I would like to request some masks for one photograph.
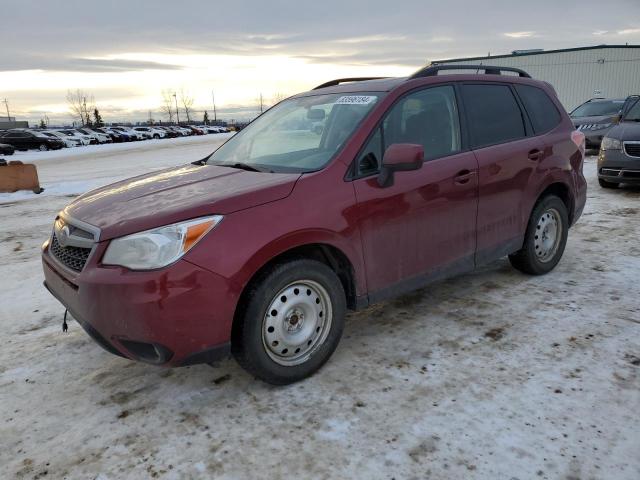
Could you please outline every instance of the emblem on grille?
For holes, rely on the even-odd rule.
[[[68,224],[67,226],[61,218],[55,222],[54,228],[54,232],[60,246],[64,247],[68,246],[71,233]]]
[[[62,247],[66,247],[69,239],[70,233],[69,227],[66,225],[58,232],[57,233],[57,238],[59,243]]]

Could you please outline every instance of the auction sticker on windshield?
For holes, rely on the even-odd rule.
[[[343,96],[338,98],[335,104],[362,105],[367,105],[376,101],[377,97],[375,96],[351,95],[349,96]]]

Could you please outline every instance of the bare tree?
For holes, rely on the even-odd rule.
[[[193,108],[194,100],[188,93],[186,93],[181,88],[180,95],[180,100],[183,106],[184,111],[187,118],[187,122],[191,122],[191,115],[193,111],[192,106]]]
[[[174,116],[173,103],[173,93],[168,90],[162,90],[162,100],[161,111],[164,115],[168,117],[170,123],[173,123]]]
[[[66,98],[71,115],[78,119],[83,126],[91,123],[90,113],[95,109],[95,101],[93,95],[89,94],[82,90],[76,88],[76,92],[68,90]]]

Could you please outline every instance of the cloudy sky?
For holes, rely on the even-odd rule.
[[[274,97],[306,90],[331,78],[368,75],[383,76],[405,75],[434,59],[508,53],[515,49],[541,48],[548,49],[605,44],[640,44],[640,1],[634,0],[591,1],[541,0],[530,2],[479,0],[437,2],[429,1],[325,0],[312,2],[272,0],[220,1],[207,0],[169,1],[161,0],[0,0],[0,99],[8,98],[11,114],[37,122],[45,114],[54,122],[67,122],[71,119],[65,99],[68,90],[81,89],[94,95],[97,104],[107,122],[148,118],[150,109],[154,118],[161,119],[162,90],[183,91],[194,98],[196,111],[211,110],[213,89],[220,114],[227,119],[251,116],[261,92],[267,104]],[[0,115],[5,115],[4,105],[0,103]]]

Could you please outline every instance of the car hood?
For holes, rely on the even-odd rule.
[[[598,116],[576,117],[571,117],[572,122],[575,126],[591,124],[612,123],[615,117],[616,116],[607,115],[603,116]]]
[[[640,122],[625,122],[623,121],[608,132],[607,137],[609,137],[625,141],[640,141]]]
[[[64,209],[64,214],[100,228],[100,240],[105,240],[201,216],[215,214],[226,214],[282,199],[289,195],[301,174],[282,174],[254,172],[219,166],[190,164],[185,166],[175,167],[121,181],[89,192],[79,197]]]

